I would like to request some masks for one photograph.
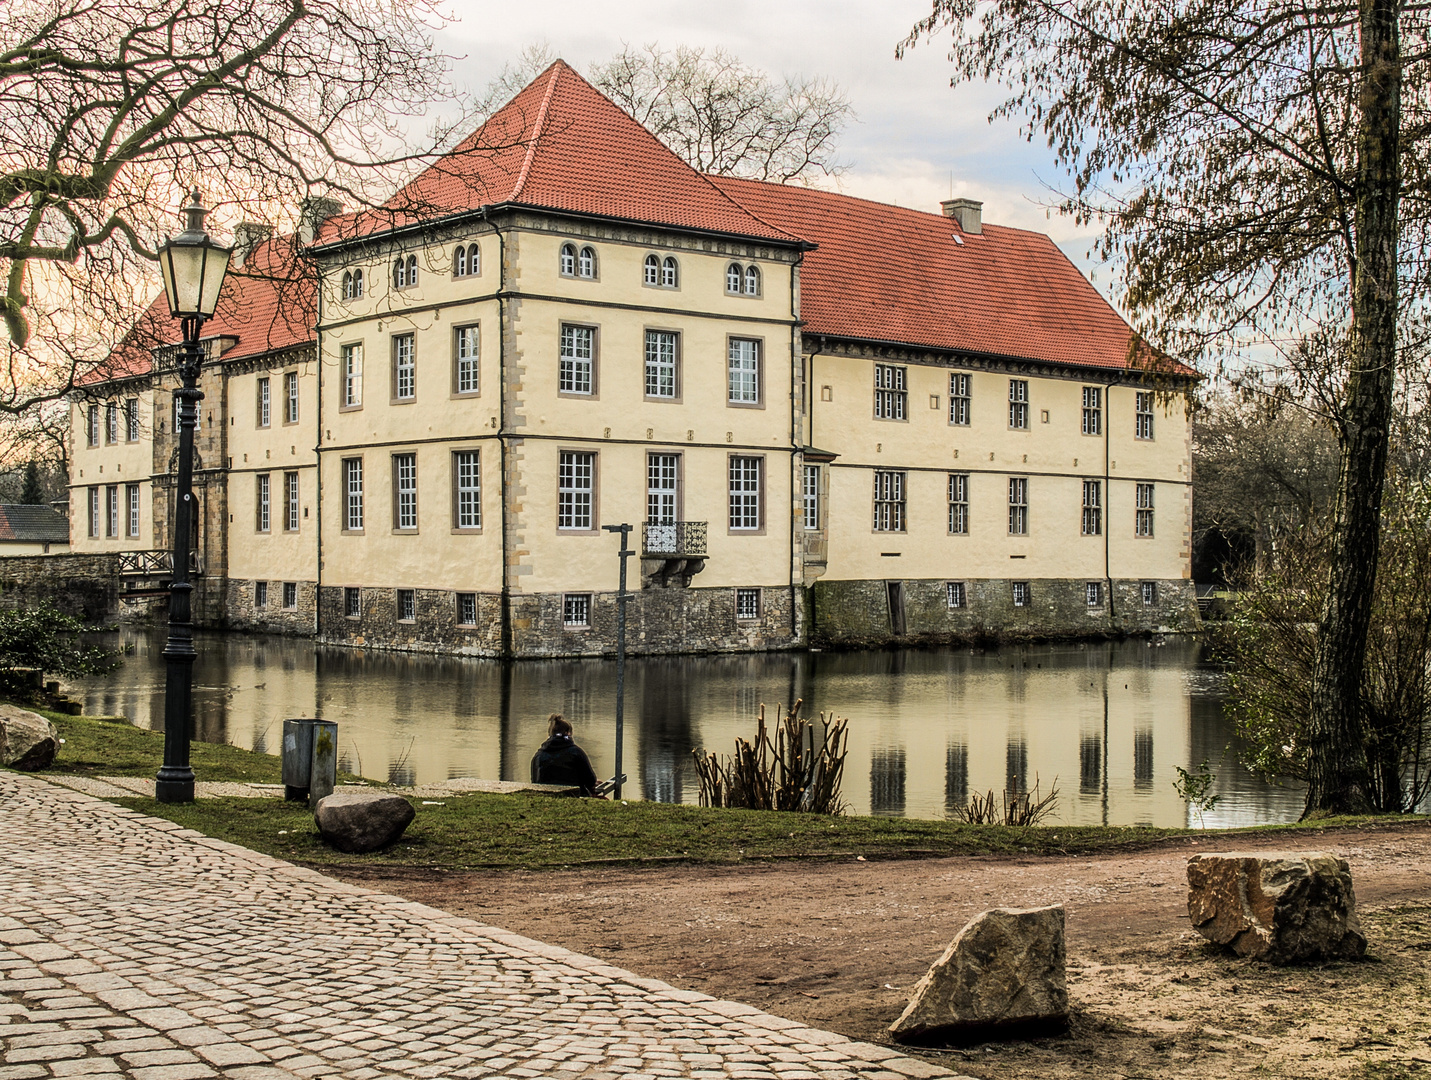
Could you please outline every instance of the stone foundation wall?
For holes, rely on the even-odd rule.
[[[256,581],[230,578],[227,582],[227,591],[225,603],[227,628],[255,632],[310,636],[315,633],[318,607],[317,584],[313,581],[297,581],[297,606],[292,609],[283,608],[283,588],[285,583],[281,581],[269,581],[266,603],[262,608],[256,606]]]
[[[117,554],[109,553],[98,554],[58,553],[49,555],[0,557],[0,606],[7,609],[26,608],[47,601],[61,611],[93,623],[112,621],[117,616],[119,587]]]
[[[459,625],[456,594],[445,590],[415,590],[415,617],[411,622],[398,620],[396,588],[361,588],[361,614],[355,618],[345,615],[345,588],[324,586],[319,597],[319,639],[327,643],[376,648],[482,656],[501,655],[501,596],[494,593],[476,593],[477,613],[476,625]]]
[[[1174,578],[1155,581],[1157,597],[1154,604],[1143,603],[1143,580],[1113,580],[1111,607],[1106,582],[1102,604],[1092,608],[1086,603],[1085,580],[1029,579],[1030,597],[1027,606],[1014,606],[1013,579],[965,580],[965,607],[952,609],[948,605],[947,580],[900,580],[904,609],[904,634],[895,634],[887,580],[817,581],[811,590],[811,643],[850,646],[914,643],[933,643],[985,639],[1073,638],[1190,631],[1200,628],[1193,582]]]

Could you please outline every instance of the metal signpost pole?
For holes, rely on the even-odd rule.
[[[627,549],[629,535],[633,527],[628,524],[602,526],[607,531],[621,533],[619,584],[617,600],[617,679],[615,725],[615,758],[613,799],[620,800],[622,792],[624,725],[624,670],[625,654],[627,558],[637,553]]]

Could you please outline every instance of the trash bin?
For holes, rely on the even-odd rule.
[[[314,718],[284,719],[282,749],[282,779],[287,801],[307,801],[312,805],[335,789],[336,777],[337,723]]]

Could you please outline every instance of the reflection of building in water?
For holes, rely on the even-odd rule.
[[[689,670],[681,662],[653,661],[642,662],[636,675],[639,680],[639,722],[635,727],[642,797],[649,801],[682,802],[686,793],[683,779],[691,767],[690,749],[695,741],[689,685]],[[624,763],[628,775],[635,771]]]
[[[950,743],[946,749],[945,788],[945,806],[946,816],[953,817],[960,810],[967,806],[969,793],[968,748],[964,743]]]
[[[870,813],[879,816],[903,816],[906,805],[906,755],[903,747],[881,747],[874,751],[871,758],[870,777]]]
[[[1080,737],[1079,756],[1079,795],[1097,795],[1101,793],[1103,744],[1101,734],[1093,733],[1085,733]]]
[[[1006,758],[1004,791],[1013,794],[1022,793],[1029,790],[1028,746],[1022,735],[1018,737],[1011,737],[1006,746]]]
[[[1152,788],[1155,768],[1154,757],[1154,743],[1152,726],[1135,727],[1133,743],[1134,785],[1137,790],[1146,791]]]

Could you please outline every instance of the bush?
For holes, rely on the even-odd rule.
[[[699,800],[701,806],[805,812],[838,815],[845,809],[840,792],[848,739],[848,720],[820,714],[818,723],[800,715],[801,700],[786,709],[777,708],[774,740],[767,729],[764,705],[759,710],[755,743],[737,738],[734,757],[721,758],[700,748],[694,751],[699,779]]]
[[[99,630],[73,617],[64,614],[48,604],[41,604],[33,608],[0,611],[0,673],[22,668],[73,678],[107,671],[117,662],[118,652],[82,645],[81,635]]]

